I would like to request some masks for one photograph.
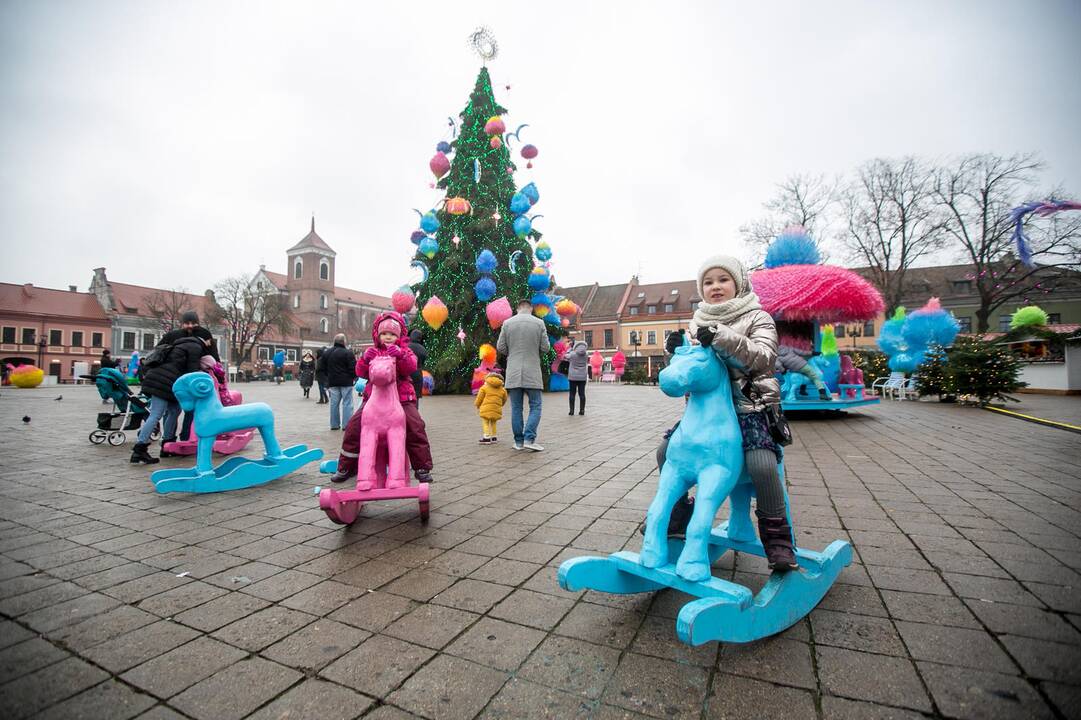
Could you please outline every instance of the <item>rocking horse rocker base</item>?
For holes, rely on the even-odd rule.
[[[262,485],[296,471],[307,463],[319,460],[323,455],[322,449],[308,449],[304,444],[282,449],[280,457],[265,456],[261,459],[234,457],[227,460],[219,466],[203,473],[196,468],[171,469],[155,471],[151,477],[157,493],[184,492],[197,493],[220,492]]]
[[[365,503],[387,500],[408,499],[417,498],[419,505],[419,511],[422,522],[427,522],[430,512],[429,483],[421,483],[397,488],[373,488],[369,490],[336,490],[332,488],[323,488],[319,494],[320,507],[334,523],[345,525],[350,525],[355,522]],[[320,464],[320,472],[326,474],[336,473],[338,460],[326,460]]]

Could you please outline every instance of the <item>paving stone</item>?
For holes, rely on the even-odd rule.
[[[84,656],[113,673],[120,673],[190,641],[197,636],[198,632],[167,620],[160,620],[94,645],[82,652]]]
[[[324,618],[310,624],[263,650],[262,655],[281,664],[296,668],[307,673],[319,670],[342,655],[352,650],[371,635],[367,632]]]
[[[967,605],[993,633],[1000,634],[1010,634],[1072,644],[1081,644],[1081,633],[1058,615],[1052,612],[1038,608],[970,600]]]
[[[409,713],[390,705],[384,705],[376,708],[364,716],[364,720],[421,720],[420,716]]]
[[[1081,596],[1076,587],[1069,587],[1039,583],[1029,582],[1024,584],[1025,588],[1051,608],[1059,611],[1073,613],[1081,613]],[[1040,604],[1028,602],[1019,604]]]
[[[1052,718],[1053,713],[1043,700],[1028,683],[1016,676],[922,662],[919,667],[937,705],[946,716],[966,720],[1011,720],[1015,718]]]
[[[312,678],[293,688],[280,697],[250,716],[248,720],[285,720],[291,718],[318,718],[322,720],[352,720],[363,714],[374,703],[371,699],[353,691],[331,683]]]
[[[835,584],[818,605],[818,609],[852,613],[882,617],[887,617],[888,613],[876,589],[859,585]]]
[[[376,589],[399,577],[407,572],[408,568],[375,560],[371,560],[334,576],[335,581],[350,584],[365,590]]]
[[[382,635],[375,635],[321,671],[320,676],[375,697],[384,698],[435,654],[433,650]]]
[[[521,679],[512,678],[492,700],[488,706],[479,717],[483,720],[549,720],[553,718],[591,718],[595,705],[588,700]]]
[[[1081,686],[1073,685],[1066,685],[1043,681],[1040,685],[1044,692],[1050,699],[1053,704],[1064,717],[1071,717],[1077,714],[1078,710],[1081,706]]]
[[[36,637],[31,637],[24,641],[6,648],[0,652],[0,684],[8,682],[21,676],[70,657],[69,653],[62,650],[46,640]]]
[[[228,590],[205,583],[195,581],[152,596],[138,603],[137,607],[162,617],[171,617],[192,608],[200,605],[226,594]]]
[[[1081,647],[1014,635],[1003,635],[999,639],[1013,658],[1019,663],[1026,674],[1039,679],[1081,685]]]
[[[1014,580],[948,573],[944,573],[944,577],[951,587],[960,597],[997,602],[1043,607],[1043,603],[1036,597],[1029,592],[1019,583]]]
[[[237,620],[248,616],[269,606],[270,602],[239,592],[232,592],[178,614],[172,619],[205,632],[211,632]]]
[[[817,609],[811,613],[810,618],[816,644],[828,645],[875,653],[902,656],[906,655],[904,647],[891,621],[887,619]]]
[[[821,698],[822,714],[823,720],[924,720],[925,716],[917,712],[864,702],[850,700],[826,695]]]
[[[109,680],[55,705],[35,716],[35,720],[97,720],[102,717],[112,720],[125,720],[135,717],[155,704],[155,700],[151,697],[136,691],[114,680]]]
[[[200,681],[245,658],[246,652],[207,637],[199,637],[192,641],[144,663],[123,674],[121,679],[162,699],[167,699]]]
[[[812,718],[816,715],[813,696],[806,691],[730,675],[719,674],[714,677],[712,690],[704,717],[710,720],[715,720],[744,717],[752,717],[763,720],[790,720],[794,718]]]
[[[388,698],[391,703],[423,716],[451,720],[466,720],[475,716],[501,688],[507,679],[507,674],[466,660],[447,655],[439,655],[417,672]]]
[[[400,617],[406,614],[419,605],[414,600],[383,592],[372,591],[348,603],[329,615],[328,618],[374,632],[379,632]]]
[[[887,590],[902,590],[911,592],[917,589],[922,593],[942,595],[950,595],[950,590],[942,581],[938,574],[932,571],[878,566],[867,566],[867,572],[876,588]]]
[[[847,649],[821,646],[815,648],[819,676],[823,692],[847,698],[910,708],[926,712],[931,711],[931,703],[911,663],[906,659],[854,651]]]
[[[716,667],[720,672],[739,675],[778,684],[813,690],[817,689],[817,683],[812,662],[811,647],[805,643],[781,637],[771,637],[752,643],[723,645],[716,661]]]
[[[200,682],[172,699],[170,703],[182,712],[200,720],[232,720],[244,717],[304,677],[299,672],[260,658],[256,657],[243,660]]]
[[[677,718],[699,718],[706,693],[707,673],[705,669],[627,652],[623,655],[613,678],[603,696],[605,703],[654,716]]]
[[[383,587],[383,591],[404,596],[422,602],[426,602],[456,583],[456,577],[425,569],[414,569]]]
[[[691,647],[680,642],[676,634],[676,624],[672,619],[648,615],[640,626],[630,649],[636,653],[658,657],[682,663],[710,667],[715,663],[717,656],[717,643],[709,643],[696,647]]]
[[[537,648],[529,659],[518,672],[516,676],[559,689],[574,695],[595,699],[599,697],[613,675],[618,664],[620,654],[618,650],[568,638],[549,636]]]
[[[35,637],[35,633],[28,630],[22,626],[10,620],[0,620],[0,648],[4,648],[21,642],[30,638]]]
[[[9,720],[20,720],[97,684],[109,677],[107,673],[75,657],[69,658],[40,669],[0,686],[0,705]]]
[[[315,615],[323,616],[328,614],[365,593],[353,585],[326,580],[281,601],[281,605]]]
[[[450,587],[431,598],[431,602],[477,613],[485,613],[513,591],[505,585],[465,578],[456,582]]]
[[[615,608],[602,606],[580,601],[557,626],[554,633],[623,649],[629,646],[643,619],[642,615]]]
[[[445,652],[500,670],[511,672],[517,669],[544,637],[544,632],[490,618],[484,618],[472,626],[446,648]]]
[[[468,576],[473,579],[506,585],[514,587],[520,585],[532,576],[540,568],[539,564],[524,562],[502,558],[494,558]]]
[[[560,598],[523,589],[514,591],[487,613],[493,617],[544,630],[551,630],[575,603],[569,598]]]
[[[88,594],[87,590],[75,584],[67,582],[56,582],[0,601],[0,612],[9,617],[14,617],[53,606]]]
[[[994,641],[991,635],[982,630],[898,621],[897,627],[912,657],[916,659],[1010,674],[1018,673],[1016,666]]]
[[[391,624],[383,630],[384,634],[416,644],[435,649],[441,649],[480,617],[476,614],[434,604],[423,604]]]
[[[51,639],[62,643],[76,652],[83,652],[87,648],[157,621],[157,617],[129,605],[122,605],[102,614],[92,617],[77,624],[61,627],[46,633]]]
[[[282,600],[322,581],[319,576],[294,570],[285,570],[263,580],[237,588],[242,592],[273,602]]]
[[[219,629],[212,633],[213,637],[243,649],[255,652],[260,650],[316,620],[315,616],[278,606],[271,606],[234,622]]]
[[[929,595],[918,593],[883,590],[882,597],[891,616],[896,619],[957,627],[980,628],[979,623],[962,601],[952,596]]]

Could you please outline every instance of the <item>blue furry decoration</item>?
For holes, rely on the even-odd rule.
[[[783,230],[768,247],[764,263],[765,268],[773,268],[788,265],[811,265],[818,264],[821,259],[820,253],[815,243],[805,228],[799,225],[792,225]]]

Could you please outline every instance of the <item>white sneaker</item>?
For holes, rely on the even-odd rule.
[[[524,448],[534,452],[540,452],[544,450],[544,447],[540,445],[535,441],[524,443]]]
[[[521,442],[515,441],[513,444],[513,449],[517,451],[522,450],[524,446]]]

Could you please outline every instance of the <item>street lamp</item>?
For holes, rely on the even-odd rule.
[[[640,334],[636,331],[632,331],[630,334],[630,343],[634,348],[633,353],[633,357],[637,358],[638,348],[641,343],[640,338]]]
[[[42,336],[38,341],[38,367],[44,371],[43,364],[43,356],[47,346],[47,341],[46,337]]]
[[[863,324],[852,324],[845,327],[846,331],[852,339],[852,347],[854,351],[857,346],[856,339],[862,336],[863,328]]]

